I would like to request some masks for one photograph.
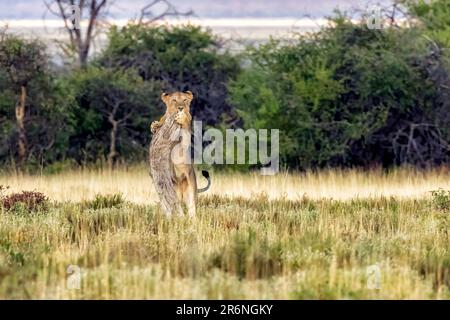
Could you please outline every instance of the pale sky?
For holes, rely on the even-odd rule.
[[[389,0],[316,0],[202,0],[170,0],[180,11],[191,9],[201,18],[300,18],[306,15],[316,18],[324,17],[331,14],[333,10],[338,7],[344,10],[348,10],[357,7],[364,7],[369,4],[384,3],[388,3]],[[43,0],[0,0],[0,20],[19,19],[41,19],[45,13],[46,9]],[[128,19],[137,16],[143,6],[152,1],[148,0],[114,0],[114,4],[111,8],[111,12],[116,19]],[[52,17],[47,12],[47,18]],[[46,0],[48,3],[52,0]]]

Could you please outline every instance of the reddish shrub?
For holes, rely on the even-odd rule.
[[[34,191],[23,191],[20,193],[13,193],[13,194],[1,197],[0,200],[2,207],[6,210],[12,210],[18,206],[22,207],[29,212],[38,210],[39,209],[44,210],[48,209],[48,198],[42,193]]]

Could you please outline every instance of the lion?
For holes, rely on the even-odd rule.
[[[172,212],[172,207],[182,214],[183,210],[180,203],[184,203],[190,216],[196,216],[196,206],[198,193],[207,191],[211,185],[211,180],[208,171],[202,171],[202,175],[207,179],[208,183],[205,188],[198,189],[194,167],[190,158],[191,130],[192,117],[190,113],[190,105],[194,97],[191,91],[184,92],[164,93],[160,96],[166,107],[166,112],[160,120],[151,123],[151,130],[153,136],[150,148],[150,155],[151,173],[155,187],[160,196],[162,207],[169,216]],[[175,136],[181,140],[174,139]]]

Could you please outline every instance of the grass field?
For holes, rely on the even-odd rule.
[[[433,203],[430,191],[440,188],[450,190],[450,170],[444,169],[423,172],[405,169],[390,172],[328,171],[301,174],[283,173],[269,178],[253,174],[213,174],[213,188],[200,197],[198,215],[194,220],[184,216],[166,218],[157,207],[155,194],[145,167],[111,171],[103,170],[81,170],[46,176],[0,175],[0,185],[10,186],[6,193],[28,190],[42,191],[50,198],[49,208],[30,213],[20,206],[10,210],[0,209],[0,298],[25,299],[123,299],[167,299],[176,298],[201,299],[450,299],[450,211]],[[67,284],[74,279],[67,270],[70,264],[81,270],[81,288],[75,289]],[[369,268],[379,270],[379,282],[373,287],[374,274],[367,274]],[[120,193],[122,197],[110,196]]]

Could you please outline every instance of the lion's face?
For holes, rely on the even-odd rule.
[[[193,94],[189,91],[184,92],[176,92],[169,94],[164,92],[161,97],[162,100],[165,104],[167,108],[166,113],[170,115],[175,113],[181,111],[188,113],[190,113],[190,105],[193,99]]]

